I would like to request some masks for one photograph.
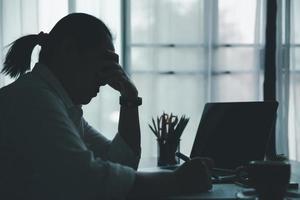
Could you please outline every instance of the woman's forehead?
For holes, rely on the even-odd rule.
[[[118,63],[119,62],[119,58],[118,54],[117,54],[113,51],[109,49],[102,49],[100,50],[95,50],[88,52],[88,56],[93,58],[94,59],[101,61],[113,61]]]
[[[104,49],[108,50],[115,51],[115,49],[113,43],[111,39],[104,39],[99,46],[100,49]]]
[[[99,46],[97,45],[95,49],[94,47],[90,53],[89,51],[89,54],[98,56],[103,57],[115,57],[118,55],[116,54],[115,53],[115,49],[112,41],[110,40],[106,40],[102,41],[99,45]]]

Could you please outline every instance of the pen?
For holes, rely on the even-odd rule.
[[[187,156],[179,152],[176,152],[175,155],[179,158],[186,162],[190,160],[191,160],[190,157]]]

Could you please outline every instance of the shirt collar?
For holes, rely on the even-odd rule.
[[[41,78],[49,84],[51,88],[55,90],[55,91],[62,100],[68,109],[76,107],[69,96],[66,91],[63,87],[60,82],[55,76],[49,69],[47,66],[41,63],[36,63],[32,71],[33,73],[37,73]],[[80,105],[79,107],[81,107]]]

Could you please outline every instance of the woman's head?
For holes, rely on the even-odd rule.
[[[57,77],[61,82],[75,103],[81,104],[89,102],[90,89],[97,90],[94,88],[99,87],[99,80],[95,76],[95,67],[101,67],[102,62],[101,57],[104,56],[107,51],[115,51],[112,42],[112,36],[106,25],[99,19],[90,15],[81,13],[74,13],[66,16],[56,23],[56,24],[48,34],[42,33],[34,35],[28,35],[20,38],[13,43],[7,54],[2,71],[12,77],[16,77],[23,74],[30,69],[31,54],[33,49],[36,45],[41,45],[41,50],[39,56],[39,62],[45,64]]]
[[[56,23],[52,30],[49,32],[48,37],[44,43],[45,44],[42,48],[40,54],[39,61],[49,65],[54,58],[55,52],[60,48],[62,43],[69,42],[76,46],[81,53],[83,53],[97,49],[102,45],[108,41],[112,42],[112,36],[109,30],[103,22],[97,18],[87,14],[79,13],[74,13],[66,16]]]

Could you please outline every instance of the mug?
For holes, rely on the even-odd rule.
[[[268,200],[282,200],[286,194],[286,190],[287,190],[291,174],[291,167],[289,162],[283,161],[251,161],[250,163],[244,166],[238,167],[236,173],[237,173],[238,181],[255,189],[258,195],[259,199]]]

